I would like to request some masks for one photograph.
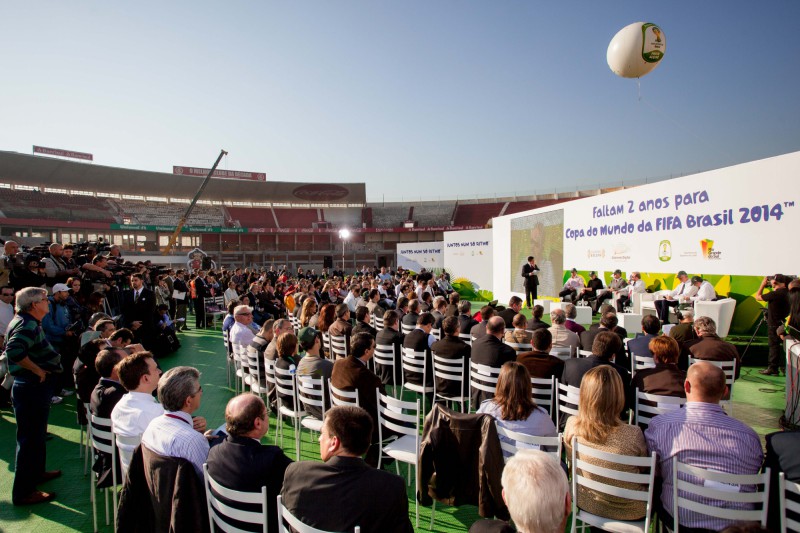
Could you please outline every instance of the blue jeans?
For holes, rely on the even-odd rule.
[[[15,413],[17,428],[17,442],[15,475],[12,492],[12,502],[31,495],[35,490],[45,471],[46,453],[46,437],[51,401],[57,379],[56,375],[48,374],[45,382],[40,382],[38,377],[16,376],[12,391],[12,401]]]

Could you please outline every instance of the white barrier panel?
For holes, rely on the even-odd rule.
[[[424,268],[428,271],[440,270],[444,267],[443,252],[443,241],[436,242],[416,243],[397,243],[397,266],[417,272]]]
[[[475,230],[444,232],[444,267],[450,275],[452,280],[464,278],[470,281],[475,292],[482,290],[490,290],[493,282],[493,260],[492,229],[487,229]]]
[[[523,292],[518,273],[528,255],[534,255],[541,270],[539,295],[550,296],[556,295],[565,269],[608,271],[676,272],[681,269],[691,273],[760,276],[777,272],[794,273],[800,263],[800,248],[790,243],[800,224],[800,194],[791,185],[800,173],[800,151],[790,154],[559,204],[554,206],[493,219],[495,254],[493,284],[495,296],[501,299]]]

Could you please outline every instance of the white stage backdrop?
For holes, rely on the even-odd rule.
[[[494,257],[494,294],[502,300],[522,291],[518,273],[527,255],[535,255],[542,272],[539,294],[549,296],[557,293],[563,271],[570,269],[608,271],[614,270],[673,273],[681,269],[692,273],[761,276],[778,272],[796,273],[800,260],[800,248],[793,243],[800,222],[800,195],[793,185],[800,174],[800,151],[790,154],[560,204],[554,206],[493,219]]]
[[[487,229],[475,230],[444,232],[444,267],[450,275],[452,281],[461,278],[465,278],[471,282],[475,292],[482,290],[491,290],[493,279],[492,275],[493,263],[492,229]]]
[[[424,268],[428,271],[439,271],[444,267],[443,254],[443,242],[440,241],[436,242],[412,243],[397,243],[397,266],[417,272]]]

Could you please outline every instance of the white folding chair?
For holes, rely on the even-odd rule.
[[[557,380],[554,376],[550,378],[531,378],[532,390],[533,398],[537,405],[546,409],[552,418],[554,408],[554,403],[553,398],[555,393]]]
[[[132,460],[135,449],[140,445],[141,435],[133,436],[124,436],[112,431],[114,435],[116,444],[117,452],[120,464],[120,468],[122,476],[121,482],[124,482],[127,472],[128,466]]]
[[[246,353],[246,347],[238,343],[230,343],[236,370],[236,376],[235,393],[244,392],[250,381],[249,374],[249,364]]]
[[[335,361],[336,360],[342,358],[346,358],[348,355],[348,339],[346,335],[339,336],[329,335],[329,341],[331,353],[331,359]]]
[[[439,393],[435,387],[434,394],[434,400],[438,398],[451,402],[458,402],[460,405],[460,411],[464,413],[464,402],[469,401],[466,374],[466,366],[464,358],[451,359],[440,356],[432,351],[432,359],[434,380],[438,378],[447,382],[459,383],[458,387],[461,392],[459,395],[452,396]]]
[[[313,432],[320,433],[322,428],[325,410],[325,385],[323,377],[317,378],[307,375],[305,376],[297,375],[297,396],[303,407],[303,409],[308,415],[301,419],[301,426],[309,429],[312,433],[312,443],[313,441]],[[321,418],[317,418],[309,413],[308,407],[318,408],[321,413]]]
[[[434,339],[441,340],[442,336],[441,328],[432,328],[430,334],[436,338]]]
[[[283,434],[282,430],[283,422],[283,416],[292,419],[293,423],[295,440],[296,460],[300,461],[300,426],[302,418],[308,414],[300,408],[300,404],[298,399],[296,381],[294,371],[284,369],[274,366],[276,384],[275,384],[278,407],[278,427],[277,431],[283,445]],[[283,404],[289,396],[292,400],[292,406]]]
[[[572,475],[572,492],[574,496],[572,504],[572,521],[571,532],[575,533],[578,521],[583,523],[582,527],[593,526],[610,532],[623,533],[638,531],[645,533],[649,531],[652,506],[657,454],[653,452],[650,456],[640,457],[622,455],[598,450],[587,445],[578,443],[577,438],[573,436],[571,461]],[[578,508],[578,486],[580,486],[612,496],[646,503],[646,510],[644,519],[636,521],[615,520],[599,516]],[[646,468],[650,471],[646,473],[632,473],[609,467],[601,467],[586,459],[588,458],[627,467],[638,468],[640,472]],[[643,488],[637,489],[619,487],[599,480],[598,476],[606,479],[640,484]],[[591,473],[592,477],[586,475]]]
[[[376,374],[378,366],[391,367],[393,390],[394,395],[397,396],[399,379],[395,356],[395,347],[392,345],[376,344],[375,351],[372,359],[376,367]]]
[[[261,526],[262,533],[267,533],[268,527],[268,503],[266,486],[262,486],[260,492],[246,492],[233,490],[223,486],[213,479],[208,472],[208,465],[204,462],[203,469],[207,506],[207,510],[212,531],[218,530],[228,533],[240,533],[241,529],[233,526],[228,520],[233,520],[253,526]],[[245,510],[236,508],[236,504],[250,508],[254,506],[259,506],[259,510]]]
[[[557,423],[560,423],[562,415],[569,415],[574,416],[578,414],[579,406],[580,388],[564,384],[556,380],[556,392],[557,396],[556,407],[556,417]]]
[[[631,368],[631,376],[634,376],[638,371],[646,369],[655,367],[655,362],[652,356],[646,355],[640,355],[630,354]]]
[[[412,332],[417,327],[414,325],[409,325],[401,323],[401,332],[402,332],[404,336]]]
[[[288,511],[282,502],[282,498],[279,494],[277,501],[278,533],[336,533],[322,530],[306,525]],[[353,532],[358,533],[361,531],[359,526],[355,526]]]
[[[229,338],[230,329],[223,331],[223,343],[225,350],[226,355],[227,369],[227,376],[228,380],[227,382],[229,387],[233,386],[231,379],[232,375],[236,376],[235,375],[236,364],[234,358],[232,351],[232,346],[230,345]]]
[[[672,464],[673,490],[673,533],[679,533],[681,509],[708,516],[733,522],[744,521],[759,521],[762,527],[766,527],[770,484],[770,468],[766,468],[764,473],[748,475],[732,474],[714,471],[688,465],[680,462],[677,457],[673,455]],[[755,486],[755,492],[739,492],[743,485]],[[730,506],[741,506],[741,504],[751,504],[755,509],[737,509]],[[696,500],[700,498],[714,500],[713,503],[703,503]]]
[[[554,437],[546,437],[534,436],[513,431],[503,428],[495,421],[496,427],[504,457],[504,462],[506,462],[520,450],[527,449],[537,449],[553,455],[557,460],[561,461],[562,444],[563,442],[561,433]]]
[[[516,343],[512,342],[504,341],[506,345],[511,347],[518,353],[532,351],[533,349],[532,344],[528,343]]]
[[[570,347],[553,346],[551,349],[550,354],[563,360],[569,360],[572,356],[572,348]]]
[[[729,391],[727,398],[721,400],[720,404],[729,408],[727,410],[729,415],[732,415],[733,409],[732,397],[733,395],[733,388],[735,380],[737,362],[735,359],[730,361],[718,361],[699,359],[694,358],[690,356],[687,362],[690,366],[696,362],[706,362],[718,367],[724,372],[726,381]]]
[[[81,440],[81,445],[83,450],[84,464],[84,476],[86,476],[88,472],[89,458],[91,454],[92,447],[91,428],[92,428],[91,419],[90,405],[88,402],[83,404],[87,424],[85,427],[85,441]]]
[[[360,402],[358,392],[358,390],[350,391],[346,391],[333,386],[330,379],[328,379],[328,387],[330,403],[331,406],[348,405],[353,405],[360,406]]]
[[[331,353],[330,342],[330,335],[326,332],[322,332],[322,347],[328,359],[334,359]]]
[[[800,484],[786,480],[783,471],[779,475],[779,489],[781,525],[781,533],[785,533],[790,532],[795,533],[800,532]]]
[[[378,331],[380,331],[384,329],[384,319],[381,317],[376,316],[378,315],[372,315],[373,323],[373,327]]]
[[[427,370],[428,358],[426,352],[417,352],[410,348],[403,348],[402,355],[402,382],[400,398],[403,398],[403,390],[407,389],[423,396],[422,401],[422,412],[425,413],[425,395],[434,392],[435,387],[427,382],[428,373]],[[408,382],[408,376],[417,374],[421,375],[421,385]]]
[[[414,480],[418,478],[418,465],[420,433],[419,428],[420,403],[419,399],[413,402],[399,400],[389,396],[380,394],[380,390],[376,388],[379,439],[381,450],[377,468],[380,469],[383,456],[385,455],[397,461],[407,463],[409,468],[408,484],[411,483],[410,469],[414,464]],[[384,427],[398,436],[387,443],[383,442],[383,431]],[[419,526],[419,509],[415,497],[416,525]],[[396,469],[399,476],[399,465],[395,462]]]
[[[588,357],[592,355],[593,355],[591,350],[584,350],[580,349],[582,350],[578,350],[578,357]]]
[[[477,409],[479,406],[472,406],[472,396],[473,390],[479,390],[494,395],[496,391],[497,382],[501,368],[497,367],[493,367],[476,363],[470,360],[470,380],[469,378],[470,391],[469,412],[472,412],[473,408]]]
[[[459,338],[467,344],[471,346],[472,344],[472,336],[468,333],[459,333]]]
[[[91,439],[93,449],[98,452],[109,454],[111,458],[112,486],[104,488],[106,519],[106,525],[109,525],[109,512],[108,497],[110,491],[113,499],[113,506],[114,528],[116,531],[117,505],[117,488],[118,484],[116,463],[117,465],[117,452],[114,437],[112,431],[112,423],[110,418],[103,418],[91,415],[90,421],[91,427]],[[98,476],[93,472],[91,478],[91,496],[93,517],[94,531],[98,531],[97,519],[96,498]]]
[[[270,388],[272,388],[273,392],[273,397],[275,393],[274,390],[276,386],[275,365],[275,360],[272,360],[264,358],[264,370],[267,395],[268,397]],[[271,400],[268,398],[267,403]]]
[[[680,409],[686,402],[685,398],[651,394],[645,393],[636,388],[635,393],[634,419],[633,419],[634,425],[645,427],[649,426],[650,421],[656,416],[666,413],[675,409]]]
[[[251,346],[247,346],[245,350],[245,355],[247,359],[249,371],[251,377],[250,388],[251,392],[260,396],[266,396],[267,392],[266,381],[265,375],[262,375],[261,368],[260,359],[262,359],[261,353],[255,348]]]

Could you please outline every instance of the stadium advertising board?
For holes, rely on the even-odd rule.
[[[266,181],[266,174],[264,173],[216,169],[211,176],[217,178]],[[211,169],[204,168],[177,166],[173,166],[173,174],[202,177],[206,177]]]
[[[40,154],[84,160],[93,161],[93,154],[61,149],[44,147],[33,145],[33,154]]]
[[[444,267],[450,275],[451,284],[462,296],[472,300],[492,300],[492,294],[491,288],[493,281],[492,275],[493,261],[492,229],[480,229],[467,231],[449,231],[444,233]]]
[[[435,242],[411,243],[401,243],[397,244],[397,266],[416,272],[420,272],[423,268],[427,271],[439,272],[444,267],[443,254],[443,241]]]

